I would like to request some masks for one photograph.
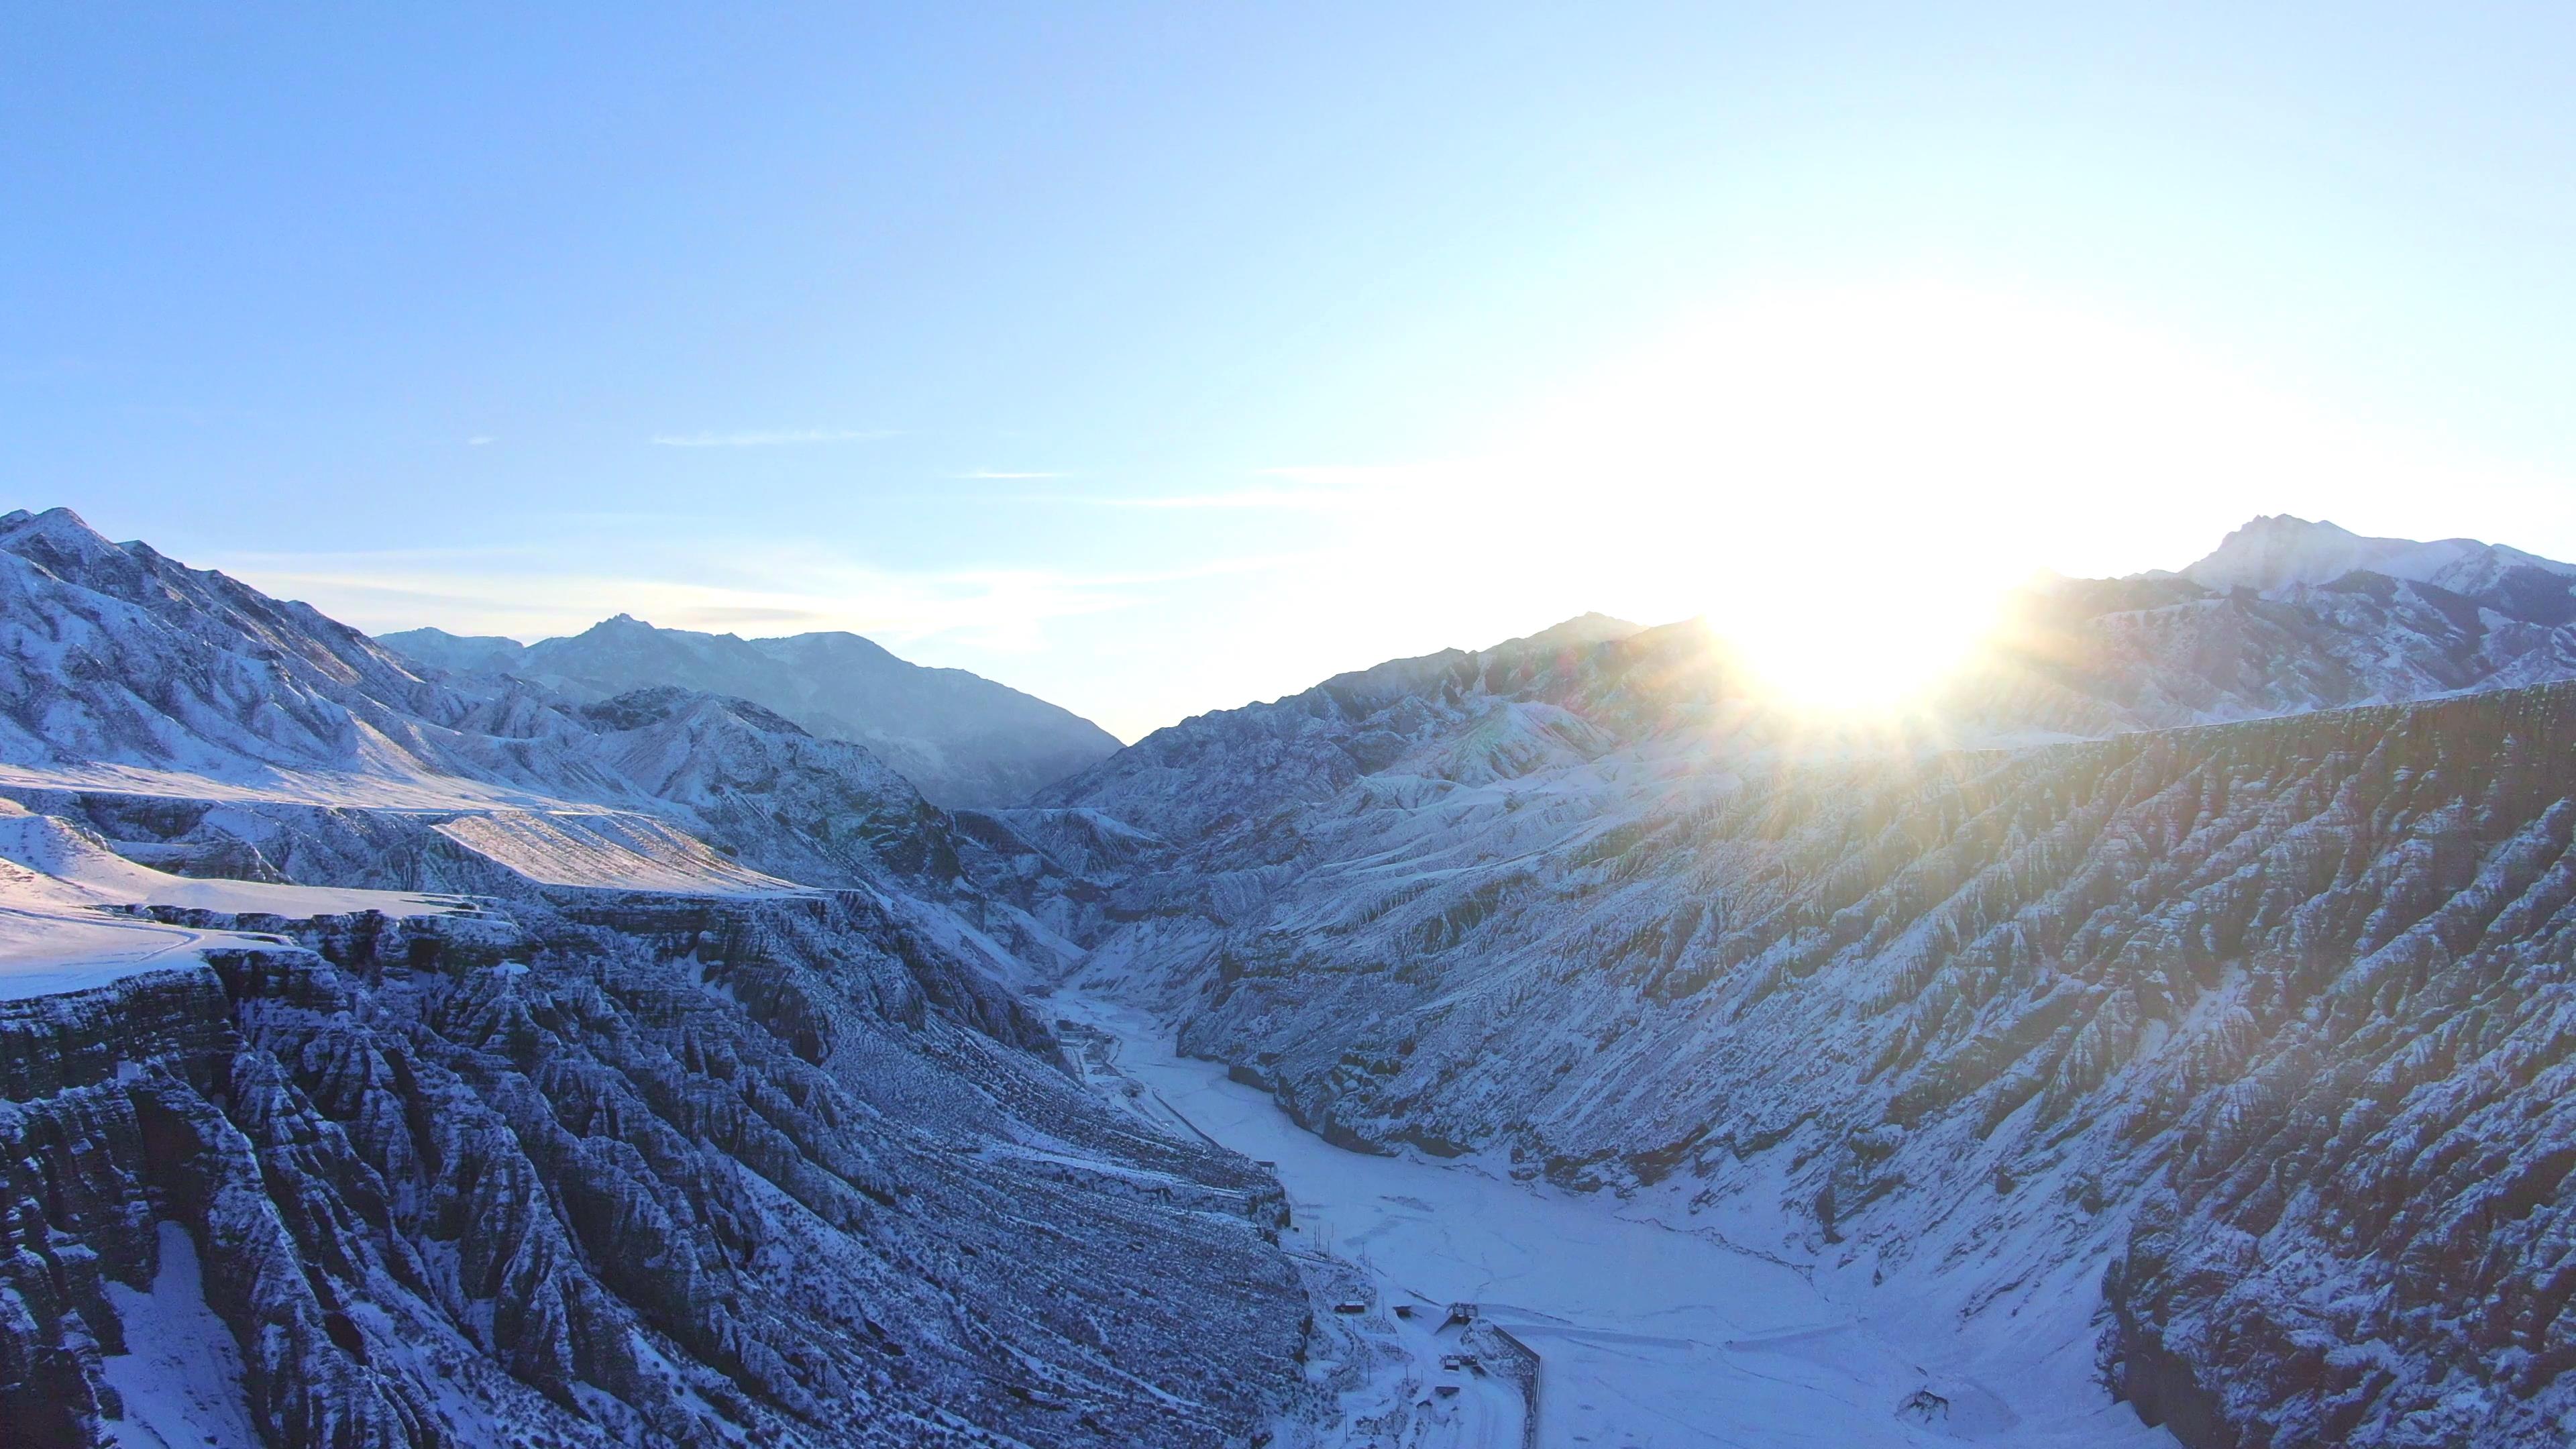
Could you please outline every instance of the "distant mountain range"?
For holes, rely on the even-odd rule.
[[[936,804],[951,808],[1017,805],[1040,787],[1105,758],[1121,746],[1113,735],[1066,710],[966,671],[913,665],[854,633],[826,632],[757,640],[651,626],[621,613],[580,634],[525,646],[502,636],[456,636],[431,627],[385,634],[377,641],[412,662],[456,673],[523,676],[580,699],[597,700],[645,687],[668,686],[739,698],[765,706],[819,736],[865,744]]]

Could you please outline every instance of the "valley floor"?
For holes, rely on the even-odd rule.
[[[1263,1091],[1229,1080],[1222,1064],[1176,1057],[1168,1032],[1143,1011],[1071,989],[1051,1001],[1057,1017],[1098,1030],[1086,1065],[1136,1110],[1275,1166],[1294,1206],[1293,1247],[1342,1259],[1373,1283],[1368,1325],[1380,1335],[1375,1382],[1343,1396],[1349,1444],[1504,1446],[1522,1443],[1517,1403],[1492,1401],[1493,1382],[1468,1380],[1454,1397],[1437,1394],[1439,1355],[1413,1342],[1454,1303],[1470,1303],[1540,1356],[1537,1445],[1626,1449],[1810,1445],[1849,1449],[1983,1442],[2021,1446],[2171,1446],[2174,1440],[2095,1392],[2074,1403],[2044,1375],[2017,1382],[1979,1382],[1921,1367],[1961,1357],[1957,1345],[1915,1342],[1817,1286],[1804,1270],[1727,1246],[1712,1237],[1624,1217],[1611,1204],[1512,1181],[1475,1162],[1371,1156],[1332,1146],[1296,1125]],[[1379,1431],[1373,1406],[1404,1397],[1424,1406],[1396,1435]],[[1412,1320],[1391,1315],[1395,1303],[1426,1305]]]

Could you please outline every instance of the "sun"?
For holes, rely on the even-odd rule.
[[[1845,580],[1812,588],[1773,607],[1734,610],[1709,620],[1711,629],[1742,663],[1754,689],[1811,712],[1838,715],[1892,713],[1915,704],[1968,662],[1993,629],[1998,599],[1962,588],[1883,588],[1884,577]]]
[[[1445,516],[1502,518],[1529,537],[1560,597],[1628,618],[1704,617],[1772,692],[1823,710],[1885,709],[1923,692],[1976,651],[2008,593],[2042,568],[2128,572],[2164,556],[2166,536],[2198,538],[2198,518],[2176,519],[2182,499],[2240,495],[2321,457],[2296,410],[2176,339],[2103,310],[1955,286],[1903,285],[1786,290],[1745,297],[1678,316],[1668,330],[1498,419],[1477,493]]]

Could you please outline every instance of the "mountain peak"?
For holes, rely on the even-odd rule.
[[[2329,521],[2314,521],[2288,514],[2259,515],[2227,534],[2214,551],[2182,570],[2183,576],[2206,587],[2223,590],[2238,587],[2267,590],[2292,583],[2324,583],[2360,567],[2375,545],[2400,542],[2363,538]]]
[[[18,509],[0,518],[0,548],[21,555],[58,574],[104,587],[110,579],[138,577],[133,554],[93,530],[76,512],[57,506],[37,514]]]
[[[2472,594],[2490,588],[2510,569],[2529,568],[2562,575],[2576,574],[2576,567],[2467,537],[2428,541],[2358,535],[2332,522],[2283,514],[2258,516],[2228,534],[2214,551],[2181,571],[2183,577],[2210,589],[2250,588],[2261,593],[2292,586],[2325,584],[2359,569]]]
[[[22,539],[41,540],[86,551],[98,548],[115,548],[114,544],[92,529],[81,516],[69,508],[55,507],[37,514],[21,508],[0,516],[0,535],[13,542]]]
[[[1529,635],[1526,642],[1535,645],[1563,647],[1579,647],[1627,638],[1644,631],[1644,626],[1598,612],[1589,611]]]

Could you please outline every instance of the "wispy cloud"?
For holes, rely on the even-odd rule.
[[[1044,480],[1065,478],[1067,474],[1055,471],[1023,471],[980,469],[949,475],[953,478],[961,480]]]
[[[1385,507],[1458,485],[1470,475],[1457,462],[1273,467],[1256,470],[1257,478],[1277,481],[1215,491],[1154,495],[1062,495],[1060,501],[1100,507],[1165,510],[1241,510],[1344,511]]]
[[[1097,496],[1069,498],[1065,501],[1103,507],[1168,510],[1201,509],[1279,509],[1330,510],[1358,506],[1368,501],[1362,495],[1346,491],[1269,489],[1261,488],[1219,493],[1148,496]]]
[[[466,441],[468,447],[481,447],[490,445],[497,440],[493,435],[478,435],[470,436]]]
[[[692,448],[725,447],[760,447],[879,440],[897,435],[891,430],[819,429],[761,430],[658,435],[649,440],[656,446]]]
[[[811,607],[699,605],[692,613],[690,621],[702,624],[763,624],[823,621],[832,617],[826,610]]]

